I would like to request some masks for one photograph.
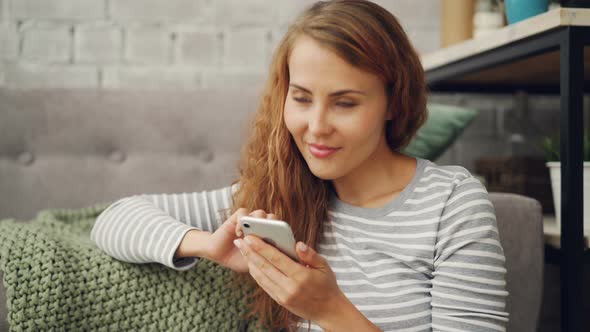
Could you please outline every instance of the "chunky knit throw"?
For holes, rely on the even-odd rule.
[[[246,312],[248,289],[232,290],[229,286],[232,271],[207,260],[203,260],[190,270],[179,272],[158,263],[135,264],[119,261],[102,252],[90,239],[90,233],[96,218],[110,203],[78,209],[49,209],[40,211],[35,219],[27,224],[13,219],[0,220],[0,267],[4,273],[3,283],[7,296],[8,320],[10,331],[213,331],[249,331],[262,330],[257,321],[246,322],[241,320],[242,314]]]

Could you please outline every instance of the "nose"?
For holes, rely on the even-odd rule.
[[[329,120],[329,116],[328,111],[326,107],[321,105],[316,106],[310,114],[309,112],[308,129],[312,135],[319,136],[328,134],[332,131],[332,127]]]

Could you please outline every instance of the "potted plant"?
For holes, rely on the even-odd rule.
[[[561,174],[560,151],[560,143],[558,138],[554,139],[550,137],[544,137],[541,146],[545,154],[546,164],[550,171],[551,182],[556,216],[556,220],[558,229],[561,229],[560,221],[561,213],[560,205],[561,203]],[[590,132],[586,131],[584,134],[583,143],[583,183],[584,229],[590,229]]]

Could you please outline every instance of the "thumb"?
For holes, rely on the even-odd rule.
[[[296,248],[297,246],[297,252],[301,262],[310,266],[316,268],[322,267],[326,265],[326,263],[322,257],[312,248],[306,245],[302,242],[298,242]]]

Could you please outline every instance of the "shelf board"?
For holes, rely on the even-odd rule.
[[[421,55],[421,60],[426,73],[439,70],[442,68],[515,42],[559,28],[570,26],[590,26],[590,8],[557,8],[547,12],[511,25],[506,26],[483,36],[465,41],[425,54]],[[524,86],[531,90],[548,91],[559,91],[560,67],[559,50],[555,49],[544,53],[496,65],[491,68],[485,68],[454,77],[450,77],[442,82],[433,82],[436,89],[455,88],[481,87],[485,86],[489,87]],[[584,47],[584,76],[586,82],[590,81],[590,47]],[[590,83],[586,83],[585,91],[590,90]]]
[[[425,71],[429,71],[472,56],[509,44],[513,42],[557,28],[567,26],[590,26],[590,9],[586,8],[556,8],[547,12],[522,21],[515,24],[510,24],[478,38],[474,38],[431,52],[421,55],[421,60]]]
[[[558,89],[560,81],[559,68],[560,64],[558,50],[546,53],[520,60],[511,62],[501,65],[494,66],[494,68],[486,69],[445,81],[445,84],[470,85],[474,84],[479,85],[525,85],[530,87]],[[586,81],[590,80],[590,47],[584,47],[584,75]]]

